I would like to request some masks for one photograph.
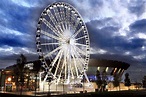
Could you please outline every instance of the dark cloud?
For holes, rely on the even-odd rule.
[[[136,32],[146,32],[146,19],[141,19],[143,20],[138,20],[133,23],[129,26],[131,30],[131,31]]]
[[[96,54],[91,56],[96,56],[98,59],[99,57],[102,58],[112,59],[116,60],[127,61],[131,63],[133,62],[131,61],[134,61],[133,55],[141,54],[142,53],[141,49],[142,47],[145,43],[145,39],[138,38],[134,38],[129,40],[123,36],[113,36],[113,33],[115,33],[119,31],[119,27],[109,26],[104,25],[105,23],[105,21],[94,20],[93,22],[93,20],[91,21],[87,23],[86,23],[88,30],[90,38],[91,37],[90,39],[91,47],[95,49],[103,49],[107,51],[108,52],[104,54],[100,54],[97,56]],[[129,55],[124,55],[125,52],[132,52]],[[135,64],[139,62],[144,60],[142,58],[141,60],[133,64]],[[112,55],[108,53],[113,53]],[[107,19],[106,21],[108,22]],[[144,65],[143,62],[142,64]],[[126,58],[124,57],[126,56]],[[111,19],[110,20],[111,22]],[[130,57],[127,57],[128,56]]]
[[[143,45],[145,43],[145,39],[135,38],[136,39],[131,39],[131,41],[129,45],[130,48],[133,49],[140,49]],[[128,46],[128,45],[127,44],[127,46]]]
[[[110,47],[115,47],[113,46],[117,45],[117,41],[120,42],[122,41],[119,41],[124,39],[121,39],[122,37],[121,38],[117,36],[118,37],[113,37],[113,35],[112,37],[113,33],[117,32],[119,29],[118,27],[110,26],[108,26],[104,25],[104,21],[102,22],[103,21],[94,20],[96,21],[91,21],[87,23],[86,24],[88,29],[89,35],[89,36],[93,38],[90,38],[91,43],[91,46],[97,46],[101,48]],[[103,28],[98,28],[98,26],[100,26]]]
[[[10,38],[4,37],[6,38],[0,38],[0,46],[4,46],[5,45],[15,47],[25,47],[26,45],[25,46],[26,43],[18,37],[8,37]]]

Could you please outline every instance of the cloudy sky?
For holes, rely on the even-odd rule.
[[[83,19],[87,26],[90,38],[91,46],[91,57],[96,58],[100,58],[116,60],[127,62],[131,65],[128,72],[132,75],[137,75],[145,72],[146,66],[146,0],[60,0],[71,4],[76,8],[83,18]],[[35,37],[36,33],[37,23],[41,13],[46,6],[53,3],[57,1],[53,0],[1,0],[0,5],[0,68],[4,68],[8,66],[12,65],[16,63],[16,59],[22,54],[23,54],[27,57],[28,61],[34,60],[38,60],[38,55],[36,51]]]

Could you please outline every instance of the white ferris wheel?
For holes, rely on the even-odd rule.
[[[85,72],[88,68],[88,64],[90,55],[89,52],[90,48],[90,44],[88,32],[85,24],[81,16],[78,12],[74,7],[67,3],[61,2],[56,2],[46,7],[41,14],[40,18],[39,19],[37,28],[36,37],[37,51],[39,55],[39,57],[42,62],[42,66],[44,69],[44,77],[43,79],[45,82],[50,75],[59,82],[63,79],[65,83],[70,83],[74,80],[81,80],[84,74],[85,76],[86,74]]]

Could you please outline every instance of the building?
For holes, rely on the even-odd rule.
[[[41,72],[39,74],[40,64],[38,60],[37,61],[27,62],[24,66],[23,70],[19,70],[19,66],[15,64],[16,65],[10,66],[8,67],[0,71],[1,77],[0,75],[1,82],[1,87],[3,87],[7,90],[12,91],[10,90],[14,90],[16,91],[21,89],[26,90],[35,90],[39,88],[40,86],[39,84],[40,78],[39,76]],[[95,75],[97,70],[99,71],[102,77],[106,75],[107,77],[107,81],[113,81],[113,78],[115,75],[119,77],[120,78],[124,72],[126,70],[127,70],[130,65],[127,63],[119,61],[111,60],[104,60],[90,59],[88,67],[87,75],[90,81],[93,82],[97,79]],[[22,75],[19,74],[22,73]],[[48,85],[47,82],[46,85]],[[47,88],[49,87],[47,86],[46,86]],[[23,86],[22,84],[23,82]],[[56,88],[56,85],[55,86]]]
[[[127,70],[129,68],[130,64],[124,62],[113,60],[97,59],[99,60],[95,59],[90,59],[89,63],[88,68],[87,74],[90,80],[96,80],[96,77],[95,77],[97,69],[99,71],[102,76],[102,73],[106,73],[107,77],[108,75],[108,80],[112,81],[113,80],[113,76],[117,75],[117,76],[121,77],[125,70]]]

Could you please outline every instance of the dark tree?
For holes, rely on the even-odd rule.
[[[113,75],[114,78],[113,83],[114,87],[118,87],[120,84],[120,80],[118,75],[116,74]]]
[[[24,66],[27,61],[27,59],[22,53],[19,58],[16,59],[16,66],[14,70],[14,72],[16,79],[15,77],[16,87],[17,91],[18,89],[19,84],[21,87],[21,91],[22,89],[23,84],[24,86]]]
[[[19,70],[20,72],[20,78],[21,88],[24,84],[24,65],[25,65],[27,61],[26,57],[22,54],[21,53],[20,58]]]
[[[129,77],[129,73],[126,73],[125,76],[125,81],[124,79],[125,85],[126,86],[128,87],[128,90],[130,85],[131,87],[131,82]]]
[[[143,87],[144,88],[146,88],[146,76],[144,76],[142,81]]]
[[[39,60],[35,61],[33,63],[33,70],[32,70],[35,74],[35,96],[36,94],[36,90],[38,86],[37,83],[37,75],[40,70],[41,66],[41,61]]]

